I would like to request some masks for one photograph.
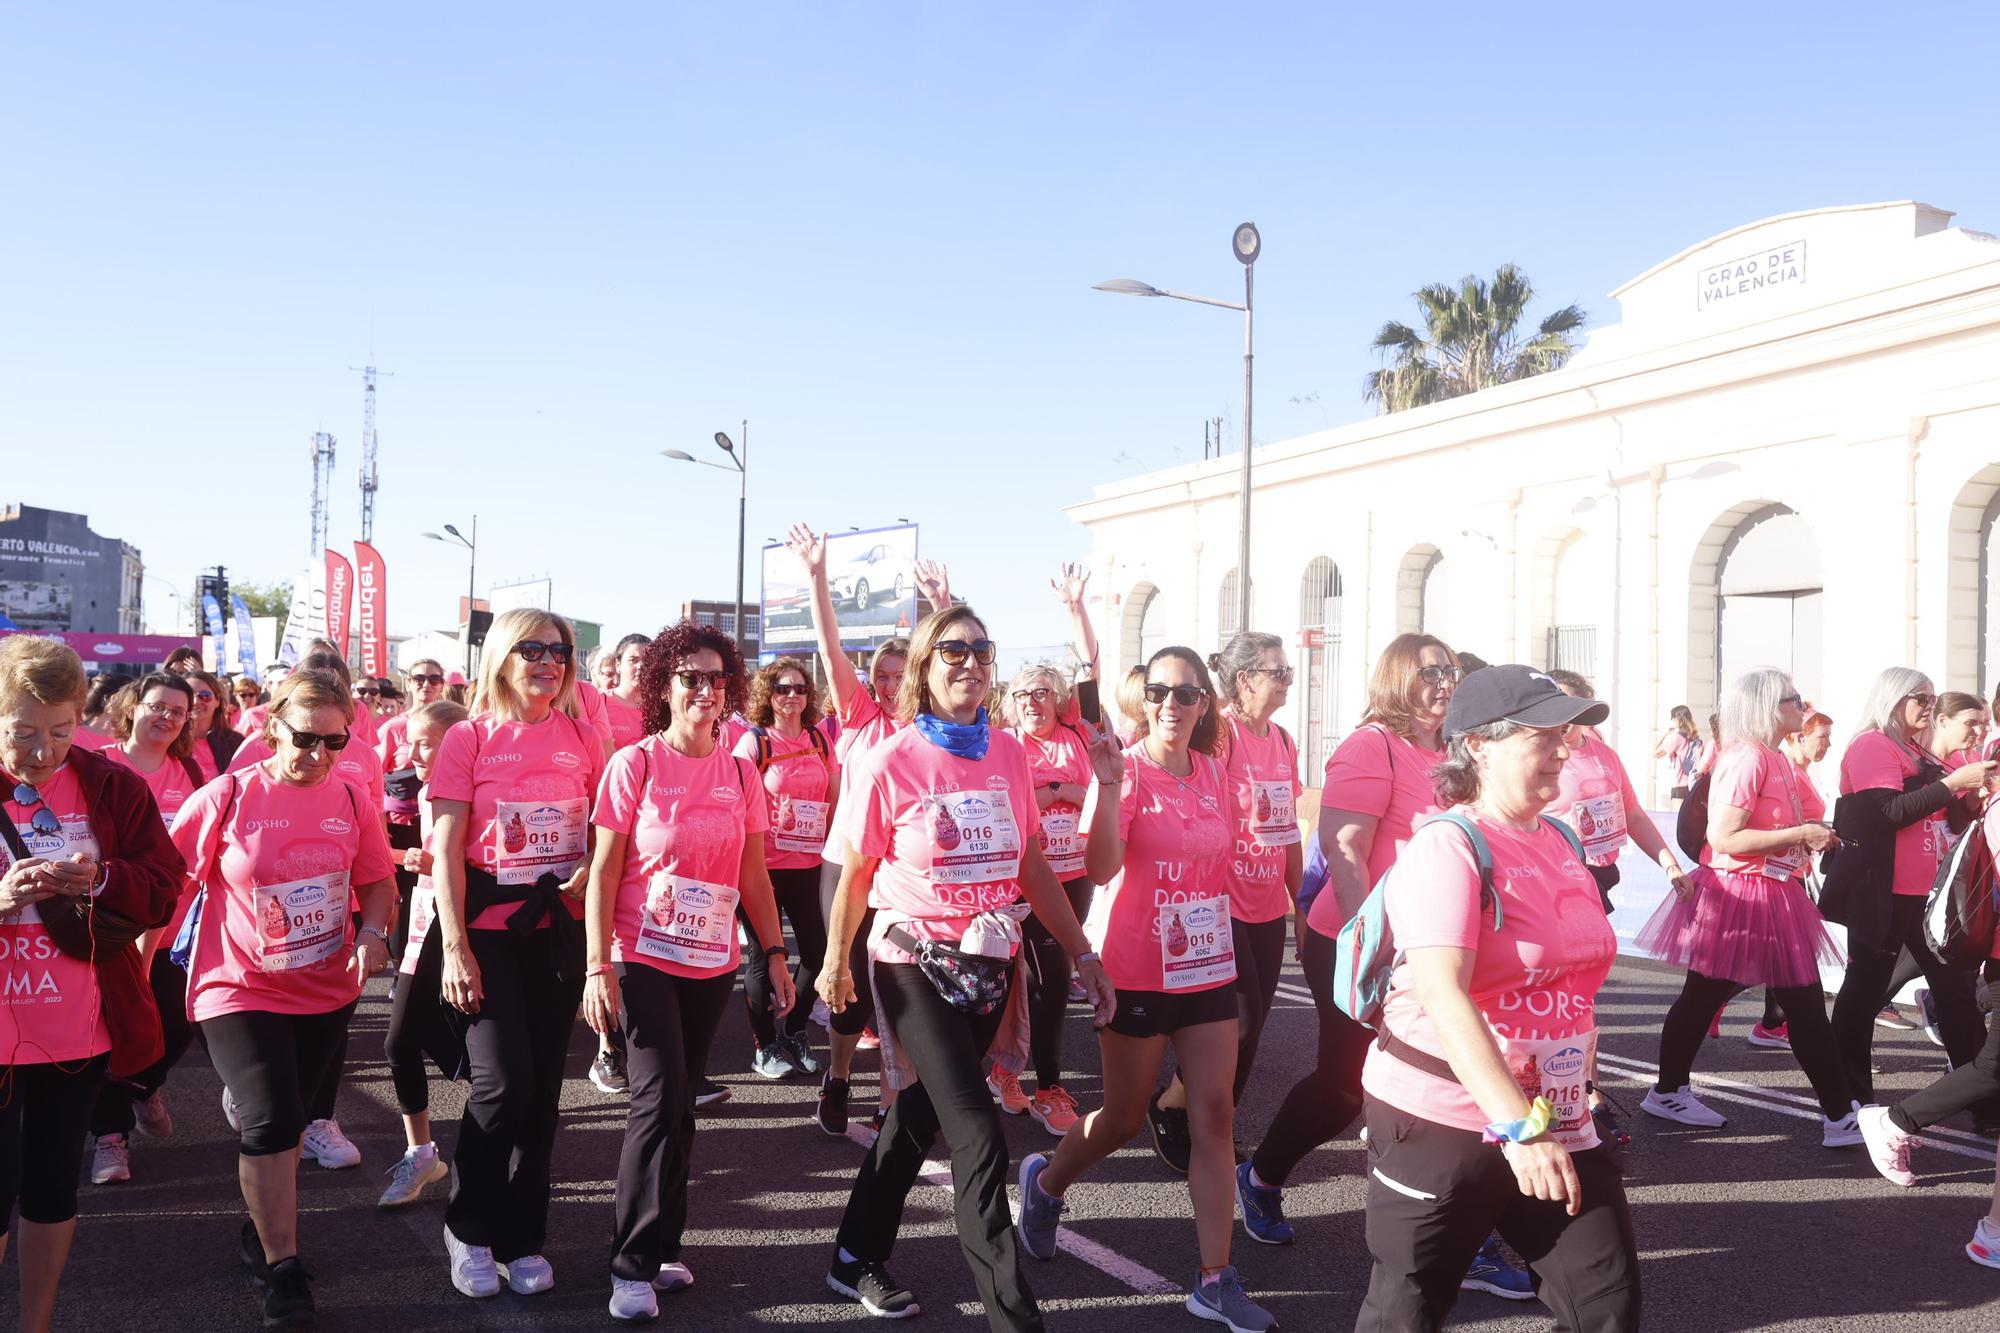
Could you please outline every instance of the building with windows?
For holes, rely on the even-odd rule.
[[[734,601],[696,600],[684,601],[679,617],[694,619],[697,624],[718,628],[737,640],[738,650],[754,671],[760,652],[760,611],[754,602],[746,603],[743,609],[744,626],[740,634],[736,625],[737,605]]]
[[[10,503],[0,511],[0,615],[24,631],[141,635],[143,566],[140,550],[128,543],[93,532],[85,515]]]
[[[1621,313],[1558,371],[1462,398],[1263,446],[1254,455],[1252,625],[1284,636],[1301,673],[1290,702],[1309,781],[1365,707],[1367,672],[1394,635],[1423,629],[1484,658],[1582,670],[1614,708],[1605,730],[1646,793],[1652,744],[1676,703],[1706,718],[1727,680],[1755,664],[1784,666],[1845,735],[1872,678],[1884,665],[1917,665],[1942,688],[1990,694],[2000,676],[2000,634],[1990,598],[2000,500],[2000,239],[1950,225],[1950,212],[1911,201],[1807,210],[1737,227],[1659,262],[1612,293]],[[1225,458],[1108,482],[1068,512],[1090,529],[1106,650],[1118,671],[1172,641],[1212,651],[1236,621],[1239,460]]]

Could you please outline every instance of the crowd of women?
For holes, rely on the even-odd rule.
[[[1547,1303],[1560,1329],[1636,1329],[1642,1284],[1619,1158],[1629,1134],[1596,1086],[1596,1001],[1618,949],[1608,918],[1628,841],[1660,866],[1673,888],[1640,940],[1687,974],[1664,1024],[1646,1114],[1699,1127],[1725,1123],[1689,1086],[1702,1041],[1737,992],[1767,990],[1752,1041],[1793,1051],[1820,1101],[1826,1147],[1863,1146],[1885,1177],[1909,1186],[1920,1130],[1964,1109],[2000,1110],[2000,1024],[1985,1028],[1974,970],[1932,951],[1920,910],[1954,836],[2000,839],[1981,705],[1902,668],[1882,672],[1846,745],[1833,821],[1810,773],[1834,727],[1775,669],[1730,684],[1708,744],[1686,722],[1660,744],[1683,804],[1680,853],[1663,838],[1597,726],[1609,710],[1574,673],[1466,664],[1436,636],[1401,635],[1374,666],[1367,715],[1328,758],[1315,839],[1304,834],[1298,749],[1279,721],[1294,675],[1279,638],[1239,632],[1214,655],[1163,647],[1101,698],[1084,573],[1066,567],[1053,584],[1074,625],[1078,670],[1037,664],[999,682],[993,632],[933,565],[918,574],[935,611],[858,671],[841,649],[820,535],[796,527],[821,659],[746,664],[730,636],[688,620],[614,645],[587,671],[568,622],[535,609],[496,617],[473,683],[421,660],[399,681],[353,676],[334,645],[318,644],[270,690],[177,661],[140,679],[92,685],[71,649],[27,634],[0,639],[0,778],[4,779],[7,1089],[0,1101],[0,1203],[18,1211],[23,1328],[47,1328],[73,1233],[87,1130],[94,1183],[131,1179],[134,1137],[171,1135],[167,1082],[197,1039],[222,1080],[245,1211],[239,1258],[259,1282],[267,1327],[309,1327],[316,1317],[295,1186],[301,1158],[339,1169],[361,1160],[335,1114],[352,1016],[367,981],[394,968],[387,1062],[408,1140],[380,1202],[401,1208],[450,1175],[441,1228],[451,1284],[468,1298],[544,1292],[563,1065],[579,1011],[600,1042],[592,1081],[628,1097],[607,1260],[612,1316],[640,1321],[696,1279],[684,1253],[698,1101],[740,969],[759,1075],[818,1077],[817,1126],[846,1133],[857,1053],[880,1050],[875,1133],[831,1244],[826,1284],[880,1318],[916,1316],[920,1300],[889,1268],[909,1192],[939,1137],[949,1154],[960,1246],[994,1330],[1042,1329],[1027,1263],[1056,1260],[1066,1201],[1104,1159],[1142,1133],[1189,1189],[1195,1262],[1186,1309],[1238,1333],[1274,1328],[1231,1255],[1237,1212],[1253,1242],[1292,1244],[1283,1189],[1305,1157],[1362,1122],[1371,1274],[1359,1329],[1436,1329],[1464,1286]],[[1241,1161],[1233,1145],[1291,933],[1318,1013],[1314,1062]],[[1871,1029],[1891,994],[1920,972],[1953,1073],[1893,1107],[1873,1105]],[[1067,1088],[1066,1010],[1080,1002],[1097,1030],[1100,1104],[1082,1109]],[[1335,957],[1371,921],[1394,939],[1368,1007]],[[1828,1018],[1818,967],[1838,958],[1812,891],[1818,858],[1831,858],[1826,905],[1848,928],[1847,978]],[[468,1085],[448,1172],[428,1111],[433,1075]],[[1005,1114],[1029,1115],[1060,1142],[1010,1168]],[[2000,1268],[2000,1197],[1966,1253]],[[2000,950],[1982,980],[2000,1003]]]

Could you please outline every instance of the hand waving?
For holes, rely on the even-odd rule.
[[[943,562],[921,559],[914,563],[913,574],[919,590],[934,608],[944,608],[952,605],[947,568]]]
[[[1111,784],[1122,784],[1125,770],[1125,761],[1116,736],[1109,728],[1105,728],[1091,744],[1088,751],[1095,779],[1100,783]]]
[[[1075,613],[1083,604],[1090,574],[1087,568],[1080,563],[1065,562],[1061,567],[1060,576],[1051,580],[1051,587],[1065,607]]]
[[[815,534],[807,524],[793,524],[789,531],[785,544],[798,558],[809,576],[818,577],[824,575],[826,567],[826,537],[822,534]]]

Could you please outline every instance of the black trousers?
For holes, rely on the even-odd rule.
[[[1955,1065],[1970,1064],[1979,1052],[1985,1034],[1973,996],[1972,973],[1944,962],[1931,952],[1925,940],[1922,919],[1925,895],[1896,895],[1893,900],[1888,938],[1875,944],[1850,941],[1848,968],[1831,1014],[1834,1036],[1847,1080],[1862,1102],[1873,1103],[1872,1047],[1875,1017],[1883,1006],[1899,951],[1906,948],[1931,987],[1938,1024],[1945,1048]]]
[[[1038,917],[1031,914],[1023,922],[1022,933],[1029,983],[1030,1055],[1039,1089],[1045,1089],[1062,1083],[1063,1031],[1073,965],[1068,954]],[[1073,913],[1080,923],[1087,914],[1095,889],[1090,880],[1081,876],[1062,883]]]
[[[505,929],[474,929],[467,932],[481,978],[483,995],[479,1012],[464,1022],[464,1040],[471,1085],[458,1136],[452,1193],[446,1209],[446,1224],[464,1244],[489,1246],[500,1263],[543,1252],[546,1235],[551,1166],[566,1053],[582,993],[582,957],[563,959],[564,975],[558,976],[560,937],[552,928],[521,934]]]
[[[169,958],[164,944],[155,954],[148,977],[162,1026],[166,1050],[160,1060],[129,1079],[108,1079],[103,1084],[89,1120],[92,1135],[130,1135],[136,1124],[135,1104],[147,1098],[164,1085],[171,1070],[192,1044],[195,1030],[186,1015],[185,997],[187,974]]]
[[[987,1089],[981,1061],[996,1034],[1006,1006],[977,1018],[953,1010],[915,965],[876,964],[875,990],[897,1044],[921,1081],[902,1089],[858,1174],[837,1235],[838,1245],[857,1258],[884,1263],[891,1257],[908,1194],[936,1137],[942,1132],[950,1155],[956,1223],[962,1250],[995,1333],[1027,1333],[1044,1329],[1042,1318],[1024,1274],[1008,1202],[1008,1153],[999,1111]]]
[[[1841,1064],[1818,984],[1772,988],[1771,993],[1781,1004],[1789,1025],[1789,1042],[1792,1054],[1809,1078],[1827,1119],[1841,1119],[1849,1113],[1855,1094]],[[1740,983],[1688,971],[1682,991],[1666,1014],[1660,1039],[1658,1091],[1670,1093],[1687,1084],[1694,1059],[1716,1013],[1747,987]]]
[[[309,1109],[345,1047],[346,1033],[356,1005],[352,1002],[340,1009],[319,1014],[295,1015],[255,1011],[237,1012],[205,1020],[200,1024],[211,1062],[235,1101],[241,1125],[239,1151],[244,1156],[278,1155],[297,1147],[310,1118]]]
[[[783,1020],[783,1030],[789,1037],[802,1033],[808,1026],[813,1005],[817,977],[824,958],[827,937],[826,920],[820,903],[818,866],[768,871],[782,919],[789,922],[796,946],[795,987],[799,999]],[[744,990],[753,1035],[759,1047],[770,1046],[780,1029],[771,1009],[773,990],[768,971],[758,957],[755,932],[749,929],[747,914],[742,914],[749,945],[745,950]]]
[[[628,1056],[629,1109],[616,1180],[611,1271],[618,1278],[650,1282],[663,1263],[679,1261],[686,1220],[691,1153],[696,1131],[693,1096],[736,979],[731,971],[699,980],[674,976],[642,963],[618,964]]]
[[[458,1041],[441,997],[442,937],[435,923],[418,952],[414,972],[399,976],[384,1042],[384,1054],[401,1114],[414,1115],[429,1111],[427,1055],[449,1069],[462,1066],[462,1051],[454,1051]]]
[[[391,932],[391,955],[399,962],[407,946],[410,927],[411,900],[418,878],[417,872],[403,869],[398,854],[394,876],[397,888],[398,906]],[[386,827],[390,847],[397,852],[421,846],[420,824],[390,821]]]
[[[1993,1102],[2000,1094],[2000,1019],[1990,1024],[1979,1052],[1971,1061],[1957,1063],[1953,1070],[1890,1110],[1890,1120],[1906,1133],[1916,1133],[1959,1112]],[[1984,982],[1990,1002],[2000,1007],[2000,960],[1990,960],[1983,967]]]
[[[12,1065],[0,1072],[5,1081],[0,1098],[0,1228],[12,1218],[17,1202],[21,1221],[47,1225],[64,1223],[75,1217],[86,1124],[107,1076],[109,1053],[81,1062]]]
[[[1584,1199],[1580,1213],[1571,1218],[1563,1205],[1524,1196],[1500,1147],[1484,1144],[1479,1134],[1421,1119],[1369,1097],[1366,1104],[1370,1174],[1365,1237],[1373,1261],[1367,1295],[1356,1323],[1357,1333],[1402,1333],[1440,1329],[1458,1296],[1465,1270],[1490,1232],[1496,1231],[1530,1264],[1536,1290],[1561,1332],[1622,1333],[1640,1328],[1641,1296],[1636,1242],[1616,1148],[1606,1145],[1572,1155]]]
[[[1261,1035],[1274,1002],[1275,992],[1282,970],[1289,918],[1282,916],[1268,922],[1248,923],[1232,920],[1232,943],[1238,972],[1234,985],[1236,1000],[1239,1046],[1233,1086],[1233,1100],[1240,1104],[1259,1047]]]
[[[865,911],[850,947],[849,962],[855,993],[854,1000],[841,1013],[830,1015],[830,1032],[857,1038],[874,1020],[874,998],[867,944],[875,914],[874,908]],[[839,873],[837,869],[822,868],[820,884],[820,898],[824,921],[831,923],[833,898],[838,891]],[[809,1000],[805,1006],[809,1014],[812,1006]]]
[[[1361,1070],[1375,1033],[1347,1016],[1331,999],[1335,941],[1315,930],[1306,929],[1302,950],[1302,966],[1319,1016],[1316,1067],[1291,1088],[1252,1158],[1253,1170],[1266,1185],[1283,1186],[1292,1170],[1310,1153],[1337,1137],[1351,1124],[1362,1107]]]

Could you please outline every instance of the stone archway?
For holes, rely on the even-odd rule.
[[[1946,680],[1938,682],[1940,688],[1972,689],[1989,699],[2000,672],[2000,619],[1992,605],[2000,570],[1996,564],[1995,523],[2000,514],[2000,464],[1988,464],[1965,483],[1952,505],[1949,519],[1947,565]]]
[[[1820,689],[1823,651],[1820,625],[1823,585],[1817,542],[1805,518],[1783,503],[1755,498],[1730,507],[1713,522],[1696,548],[1690,575],[1686,702],[1703,727],[1729,677],[1753,666],[1774,665],[1790,671],[1809,698]]]
[[[1431,604],[1433,594],[1442,585],[1433,581],[1442,579],[1443,554],[1436,545],[1422,542],[1409,549],[1400,562],[1397,578],[1397,633],[1429,632],[1448,639],[1441,631],[1439,621],[1443,608]]]
[[[1130,666],[1143,663],[1149,654],[1146,645],[1146,624],[1149,611],[1156,614],[1161,591],[1151,581],[1142,581],[1133,587],[1124,598],[1121,616],[1117,675],[1107,682],[1108,689],[1115,691],[1117,681]]]

